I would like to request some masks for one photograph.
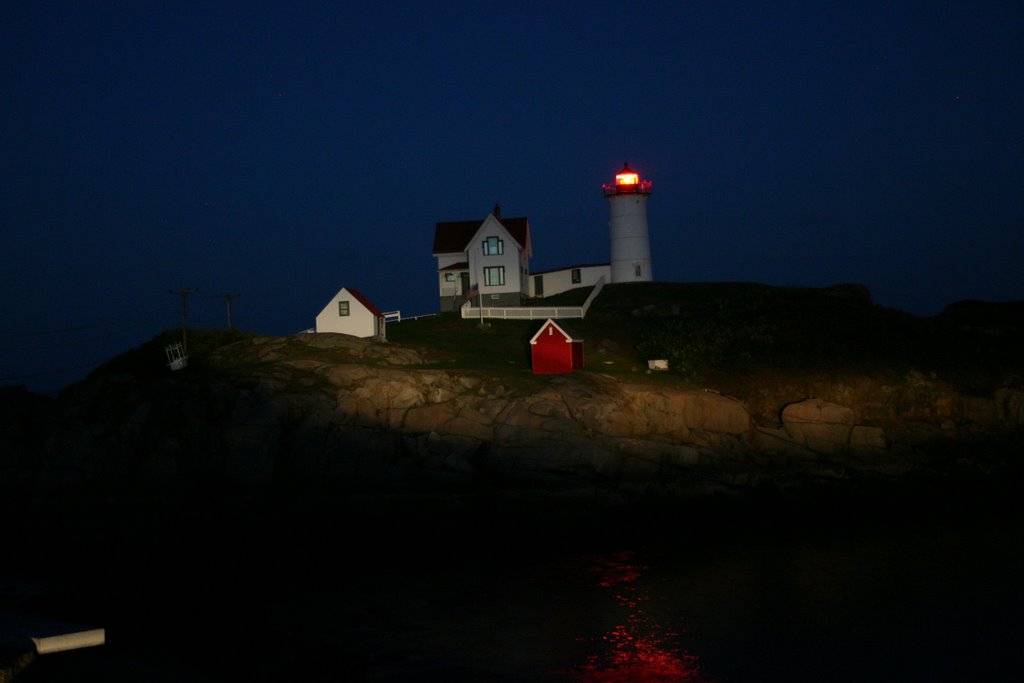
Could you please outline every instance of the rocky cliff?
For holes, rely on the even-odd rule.
[[[129,372],[102,372],[50,399],[10,387],[0,392],[0,486],[10,491],[169,491],[207,487],[244,492],[275,486],[330,493],[542,492],[549,496],[614,500],[654,496],[679,497],[760,490],[799,491],[914,479],[990,476],[1016,466],[1024,423],[1024,392],[1005,388],[983,397],[961,395],[934,378],[912,373],[895,384],[866,377],[780,383],[745,401],[662,376],[639,373],[632,379],[590,371],[557,377],[525,378],[435,367],[417,351],[390,344],[321,333],[283,338],[251,337],[211,352],[203,367],[149,375]]]

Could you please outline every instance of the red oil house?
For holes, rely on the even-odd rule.
[[[582,369],[584,363],[583,340],[575,339],[552,319],[548,319],[540,329],[530,340],[532,364],[532,373],[537,374],[553,374],[570,373],[576,369]]]

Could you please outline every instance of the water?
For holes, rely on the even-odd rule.
[[[0,586],[34,586],[17,607],[107,626],[107,646],[40,658],[17,680],[274,681],[278,680],[465,681],[1016,681],[1024,661],[1024,517],[1012,499],[996,501],[983,497],[949,500],[939,496],[903,506],[866,499],[805,506],[696,506],[564,515],[557,509],[496,511],[485,501],[459,506],[388,508],[297,504],[173,504],[154,506],[86,505],[87,510],[48,507],[24,516],[21,535],[9,547],[21,548],[0,570]]]

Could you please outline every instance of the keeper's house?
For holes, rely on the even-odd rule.
[[[452,221],[436,223],[433,250],[433,256],[437,258],[437,272],[441,312],[457,310],[468,300],[472,300],[474,306],[508,307],[521,305],[529,290],[529,260],[532,255],[529,226],[527,217],[501,218],[500,206],[496,205],[493,212],[482,221]]]

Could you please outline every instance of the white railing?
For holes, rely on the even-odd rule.
[[[566,307],[492,307],[474,308],[464,305],[461,309],[461,317],[465,319],[477,318],[500,319],[515,319],[580,318],[584,317],[582,306]]]
[[[391,311],[389,312],[384,312],[383,315],[385,322],[399,322],[402,320],[401,311]]]
[[[410,321],[420,319],[422,318],[435,317],[439,314],[435,313],[428,313],[426,314],[422,314],[414,316],[407,316],[401,319],[397,322],[406,321]]]
[[[463,304],[460,310],[462,319],[482,318],[493,319],[561,319],[584,318],[590,306],[605,284],[605,279],[602,275],[582,306],[516,307],[492,307],[472,308],[469,301]]]
[[[582,307],[582,313],[581,318],[585,316],[589,309],[589,308],[593,301],[599,294],[602,290],[606,282],[605,276],[601,276],[598,280],[589,296],[585,301]]]

